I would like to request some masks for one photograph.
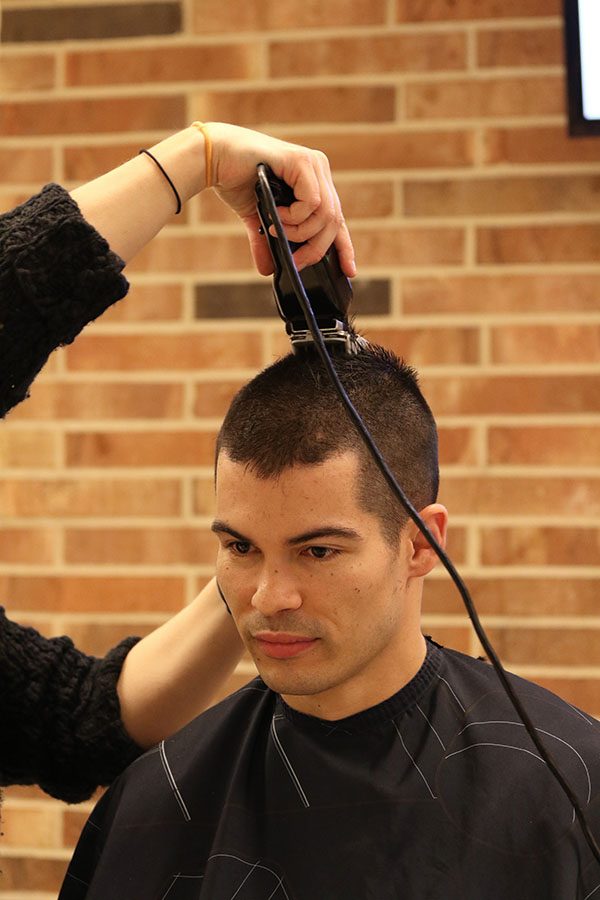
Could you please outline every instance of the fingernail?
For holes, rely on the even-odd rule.
[[[350,263],[350,267],[351,275],[352,276],[356,275],[357,271],[356,263],[354,259],[352,259]]]

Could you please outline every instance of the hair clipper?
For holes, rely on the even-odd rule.
[[[354,355],[358,350],[363,339],[356,335],[348,320],[348,312],[353,295],[351,283],[341,270],[336,248],[333,243],[318,263],[304,268],[299,275],[313,310],[321,335],[330,350],[336,350],[346,355]],[[269,232],[272,222],[265,199],[265,189],[260,178],[256,184],[257,210],[262,228],[267,238],[274,265],[273,287],[278,312],[286,324],[286,332],[290,337],[294,353],[314,343],[293,285],[283,262],[283,254],[279,239]],[[277,206],[290,206],[295,199],[292,189],[274,174],[268,166],[261,164],[258,168],[263,171]],[[288,242],[292,253],[300,247],[301,243]]]

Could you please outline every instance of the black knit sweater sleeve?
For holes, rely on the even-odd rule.
[[[77,205],[66,190],[55,184],[50,184],[22,205],[0,217],[0,417],[26,397],[29,387],[53,350],[72,341],[87,323],[94,319],[127,293],[129,283],[121,273],[125,264],[109,247],[107,243],[83,217]]]
[[[121,720],[116,684],[125,656],[138,639],[129,637],[101,659],[82,654],[67,637],[45,638],[32,628],[21,626],[8,619],[0,606],[0,785],[19,784],[39,784],[48,794],[68,802],[78,802],[88,798],[97,786],[109,784],[142,750],[127,734]]]

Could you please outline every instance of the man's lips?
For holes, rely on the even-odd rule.
[[[301,635],[295,635],[287,633],[278,633],[264,632],[255,634],[254,637],[260,649],[264,654],[273,658],[284,659],[290,658],[298,655],[313,647],[316,643],[317,639]]]

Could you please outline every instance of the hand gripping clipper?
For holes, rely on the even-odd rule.
[[[353,295],[351,283],[341,270],[336,248],[333,243],[319,262],[302,270],[299,276],[315,316],[319,330],[330,352],[337,352],[349,356],[356,354],[365,340],[355,333],[348,319],[348,312]],[[307,347],[314,346],[314,342],[298,299],[296,291],[284,261],[284,252],[280,240],[269,232],[273,222],[266,199],[269,188],[276,206],[290,206],[295,199],[292,189],[274,174],[268,166],[261,163],[258,167],[259,177],[256,184],[257,210],[262,228],[267,238],[274,265],[273,287],[278,313],[286,324],[286,331],[291,340],[293,351],[297,353]],[[292,253],[303,244],[288,242]]]

